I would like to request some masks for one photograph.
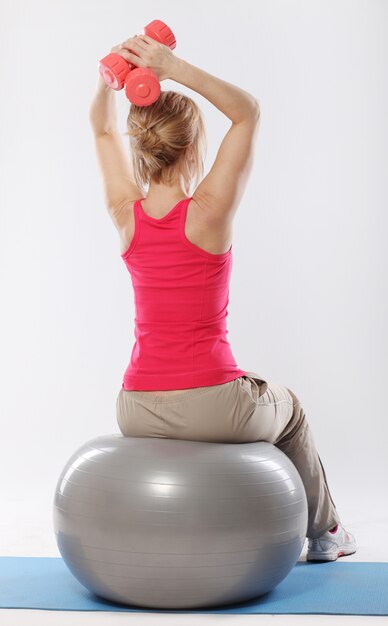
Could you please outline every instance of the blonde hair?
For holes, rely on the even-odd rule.
[[[149,183],[152,177],[155,182],[169,185],[173,182],[177,166],[182,174],[187,195],[192,195],[192,183],[196,188],[204,174],[204,161],[207,150],[207,142],[205,128],[202,114],[197,104],[189,97],[183,94],[169,90],[161,92],[159,98],[152,104],[148,106],[139,106],[131,103],[127,121],[128,134],[130,141],[133,174],[137,185],[145,194],[145,185]]]

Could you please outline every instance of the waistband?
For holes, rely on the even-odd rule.
[[[208,393],[218,388],[223,388],[227,385],[232,385],[242,377],[237,378],[221,384],[210,386],[194,388],[189,390],[182,390],[182,392],[174,394],[170,396],[162,396],[146,392],[134,390],[128,390],[121,388],[119,393],[123,392],[126,394],[131,394],[134,400],[139,399],[146,402],[153,403],[155,402],[160,403],[173,403]]]

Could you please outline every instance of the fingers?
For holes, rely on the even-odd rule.
[[[141,59],[141,57],[126,50],[123,50],[119,52],[126,60],[133,64],[137,67],[145,67],[147,66],[145,62]]]
[[[149,44],[144,42],[141,38],[141,36],[135,35],[135,36],[126,40],[120,44],[112,48],[110,52],[115,52],[122,56],[126,60],[131,63],[132,63],[138,67],[147,67],[147,61],[145,53],[149,50]]]
[[[125,41],[118,47],[123,48],[130,50],[139,50],[147,48],[147,44],[141,40],[140,36],[135,36]]]
[[[111,51],[123,57],[127,61],[133,64],[138,67],[146,67],[146,62],[142,60],[140,55],[136,54],[125,48],[120,44],[120,46],[112,47]]]
[[[118,46],[117,52],[123,56],[126,60],[133,61],[133,58],[139,59],[141,55],[142,49],[133,39],[129,39]]]
[[[148,44],[155,43],[155,39],[154,39],[147,35],[145,34],[141,34],[143,35],[139,35],[140,38]]]
[[[143,34],[136,36],[146,45],[152,44],[156,43],[155,39],[152,38],[147,35],[144,35]]]

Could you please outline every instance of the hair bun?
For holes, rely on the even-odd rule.
[[[204,124],[201,112],[197,104],[192,99],[185,95],[175,91],[161,91],[159,98],[148,108],[138,106],[131,104],[127,120],[127,133],[131,139],[130,143],[133,173],[138,187],[142,189],[152,180],[169,185],[177,171],[182,175],[186,186],[190,186],[193,179],[196,186],[202,178],[204,173],[203,161],[206,150],[206,137]]]

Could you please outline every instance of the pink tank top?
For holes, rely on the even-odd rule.
[[[145,214],[139,199],[134,202],[135,233],[129,247],[121,256],[131,276],[134,293],[135,315],[135,339],[130,360],[123,377],[122,387],[126,390],[174,390],[223,384],[247,373],[237,366],[228,341],[226,324],[229,298],[229,282],[232,266],[232,244],[228,251],[222,254],[212,254],[201,249],[186,238],[184,229],[188,205],[192,197],[181,199],[161,220]]]

